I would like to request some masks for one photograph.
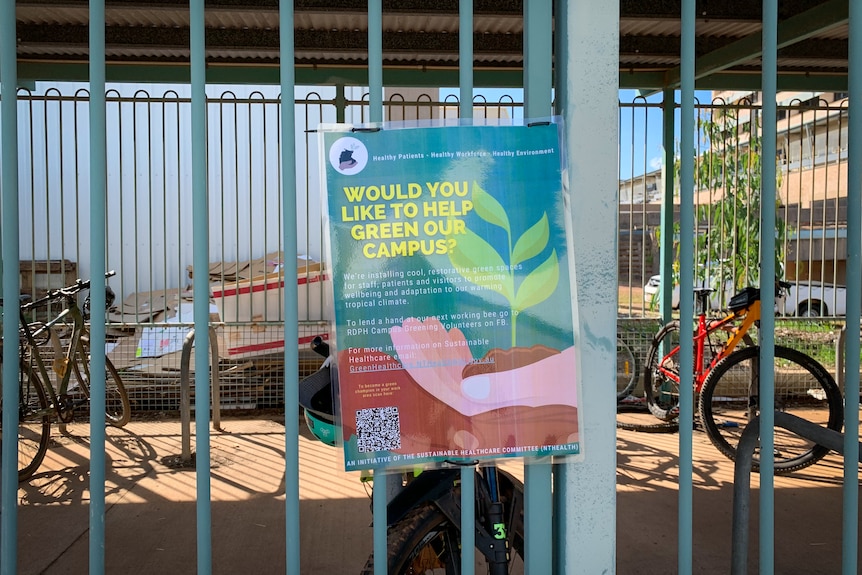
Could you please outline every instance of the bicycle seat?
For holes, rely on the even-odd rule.
[[[745,288],[731,298],[728,304],[728,310],[734,312],[739,311],[748,307],[754,302],[760,300],[760,289],[750,286]]]

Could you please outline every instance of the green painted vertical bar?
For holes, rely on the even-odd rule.
[[[858,469],[859,451],[859,403],[856,399],[860,393],[860,340],[852,334],[860,334],[860,316],[862,312],[862,248],[862,165],[857,161],[848,162],[848,194],[846,283],[847,290],[845,368],[845,414],[842,555],[842,573],[846,575],[858,574],[859,500],[859,473]],[[848,138],[848,158],[859,158],[862,151],[862,114],[858,113],[862,108],[862,2],[849,2],[849,52],[848,73],[849,107],[858,111],[849,115]]]
[[[459,63],[460,115],[462,119],[472,120],[473,114],[473,91],[474,87],[473,70],[473,0],[461,0],[459,4]]]
[[[541,0],[524,3],[524,118],[547,117],[551,113],[552,91],[552,0]],[[528,459],[525,463],[525,571],[528,575],[535,574],[551,573],[553,560],[553,509],[552,466],[549,459],[534,462]]]
[[[371,122],[383,122],[383,111],[382,94],[383,90],[382,75],[382,0],[368,0],[368,68],[369,90],[369,118]],[[391,481],[385,474],[375,474],[372,496],[373,518],[373,532],[374,570],[375,575],[386,575],[387,569],[387,505],[389,497],[389,491],[388,486]]]
[[[18,341],[19,252],[18,196],[17,87],[16,20],[14,0],[2,0],[0,7],[0,115],[2,126],[2,179],[0,185],[2,208],[2,289],[4,305],[3,337],[5,341]],[[17,434],[5,433],[2,437],[2,464],[0,468],[0,574],[14,575],[17,571]],[[16,429],[18,421],[17,397],[18,361],[16,345],[6,345],[3,350],[2,397],[11,399],[2,402],[2,423],[4,429]]]
[[[335,101],[336,123],[345,123],[345,113],[346,105],[345,88],[344,84],[335,84]]]
[[[90,350],[104,350],[106,337],[104,276],[106,269],[105,253],[106,203],[106,152],[105,63],[105,6],[103,0],[90,2],[89,49],[90,98],[89,108],[90,234],[90,272],[91,288],[90,292],[92,315],[90,329]],[[105,421],[106,408],[105,377],[105,353],[91,353],[90,439],[89,572],[93,575],[105,573],[105,493],[106,467],[105,444],[106,440]]]
[[[567,87],[566,45],[568,36],[567,4],[565,0],[554,0],[554,11],[555,15],[553,41],[553,49],[556,56],[556,64],[553,71],[553,83],[555,95],[554,102],[554,115],[563,115],[564,109],[568,94]],[[566,531],[566,502],[563,498],[566,491],[565,478],[567,474],[567,465],[557,465],[557,469],[552,474],[552,487],[556,500],[556,511],[552,518],[552,530],[553,540],[552,559],[553,573],[564,573],[564,568],[566,557],[565,535]]]
[[[193,267],[198,270],[209,269],[208,254],[207,147],[206,55],[205,45],[204,0],[190,0],[191,117],[192,191],[193,221]],[[210,378],[209,361],[197,361],[195,367],[195,402],[197,554],[197,570],[199,574],[206,575],[212,572],[210,443],[209,425],[210,411]],[[205,357],[209,347],[209,286],[207,281],[200,281],[206,276],[202,274],[193,286],[194,308],[195,348],[203,351],[197,357]]]
[[[296,165],[295,73],[294,4],[292,0],[279,0],[279,11],[281,118],[281,135],[283,250],[285,261],[292,261],[289,255],[297,253]],[[285,451],[286,573],[299,575],[301,566],[300,557],[299,453],[298,441],[299,431],[298,381],[294,376],[298,371],[298,347],[293,345],[284,345],[285,374],[292,374],[285,378]],[[298,333],[298,305],[297,272],[294,266],[284,266],[284,342],[294,342]]]
[[[673,251],[674,235],[673,231],[674,215],[674,180],[675,172],[674,167],[676,159],[675,152],[675,97],[674,90],[667,89],[663,90],[663,131],[662,135],[664,156],[663,165],[663,178],[664,184],[660,220],[661,237],[660,242],[660,265],[661,285],[665,287],[660,291],[659,309],[662,322],[666,323],[672,320],[672,301]]]
[[[473,0],[461,0],[459,4],[459,81],[460,97],[459,110],[461,119],[472,122],[473,112]],[[475,548],[475,530],[468,527],[475,524],[475,471],[473,466],[465,466],[460,469],[461,483],[461,548],[465,550],[471,550]],[[475,570],[474,553],[461,553],[461,575],[472,575]]]
[[[382,43],[382,0],[369,0],[368,5],[368,68],[369,90],[369,117],[371,122],[383,122],[383,104]]]
[[[775,277],[775,223],[777,116],[777,41],[778,17],[777,0],[764,0],[762,22],[762,135],[760,241],[760,254],[761,318],[758,333],[760,348],[759,391],[760,405],[773,406],[775,393],[774,376],[774,293],[773,284]],[[761,575],[770,575],[774,570],[774,409],[760,409],[760,421],[759,558]]]
[[[617,284],[617,269],[619,170],[619,3],[590,0],[557,0],[554,32],[558,49],[555,55],[557,109],[565,119],[565,148],[569,191],[572,205],[571,224],[574,236],[575,283],[573,292],[578,348],[578,375],[582,384],[579,413],[583,435],[584,461],[555,464],[553,473],[556,504],[554,510],[554,570],[546,572],[561,575],[613,573],[616,565],[616,397],[613,391],[617,303],[615,297],[608,297],[607,286]]]
[[[692,422],[694,417],[693,392],[693,324],[690,320],[694,315],[693,295],[694,223],[693,189],[694,185],[694,135],[695,131],[694,114],[695,10],[695,0],[684,0],[681,9],[681,84],[680,88],[681,120],[680,146],[681,154],[680,187],[680,320],[680,422]],[[693,507],[693,435],[692,424],[680,425],[679,450],[678,560],[678,574],[692,573],[693,558],[692,543]],[[670,286],[665,286],[663,291],[670,292]]]

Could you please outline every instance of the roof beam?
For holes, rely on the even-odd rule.
[[[778,25],[778,49],[782,48],[812,37],[821,32],[847,22],[849,14],[849,5],[847,0],[830,0],[811,9],[786,19]],[[707,54],[698,59],[695,65],[695,80],[705,77],[758,57],[762,56],[762,33],[758,32]],[[678,87],[680,83],[680,68],[676,67],[666,72],[665,87]]]

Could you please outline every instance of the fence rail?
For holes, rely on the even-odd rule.
[[[281,97],[275,90],[234,88],[210,93],[208,100],[210,271],[196,274],[191,265],[190,143],[181,135],[189,132],[191,96],[180,87],[155,94],[149,89],[122,86],[106,93],[108,131],[107,262],[119,274],[108,282],[118,295],[118,308],[111,316],[112,359],[125,371],[139,409],[175,406],[182,336],[190,321],[192,283],[203,276],[211,285],[214,297],[213,318],[224,322],[217,330],[221,354],[241,377],[232,392],[230,370],[225,377],[226,405],[277,406],[283,398],[283,366],[277,366],[281,341],[282,295],[280,273],[294,264],[291,256],[281,253],[280,133],[278,129]],[[22,288],[33,295],[89,274],[89,167],[81,153],[88,133],[88,91],[64,86],[47,88],[41,93],[19,90],[20,173]],[[786,277],[804,284],[843,284],[846,226],[847,107],[844,100],[794,102],[779,109],[780,216],[787,228],[779,248]],[[647,325],[657,317],[656,299],[644,294],[644,284],[659,271],[662,193],[675,168],[658,166],[662,104],[638,98],[620,104],[621,149],[619,215],[619,307],[621,332],[626,332],[628,319],[641,319]],[[323,87],[296,96],[298,252],[297,271],[301,282],[298,345],[326,332],[331,313],[326,307],[325,260],[316,129],[322,123],[367,121],[368,96],[364,91]],[[760,108],[747,100],[731,104],[720,99],[698,105],[697,170],[707,174],[697,195],[698,234],[722,243],[710,205],[730,194],[741,196],[747,206],[739,218],[753,218],[759,195],[758,183],[737,170],[734,181],[708,176],[710,166],[728,170],[728,160],[749,154]],[[386,121],[415,122],[434,119],[458,121],[459,107],[455,92],[405,90],[390,93],[384,103]],[[524,115],[519,92],[493,101],[479,95],[474,102],[474,114],[504,122]],[[714,281],[728,272],[703,265],[703,281]],[[316,358],[302,356],[300,375],[316,368]],[[697,252],[702,257],[720,252],[711,245]],[[742,277],[738,283],[757,283],[757,277]]]

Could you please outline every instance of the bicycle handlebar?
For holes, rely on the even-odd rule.
[[[47,295],[39,299],[22,305],[21,309],[30,309],[59,299],[71,297],[82,291],[90,288],[91,284],[91,280],[84,281],[79,278],[74,284],[61,288],[48,291]],[[113,269],[105,273],[106,279],[117,274]]]

